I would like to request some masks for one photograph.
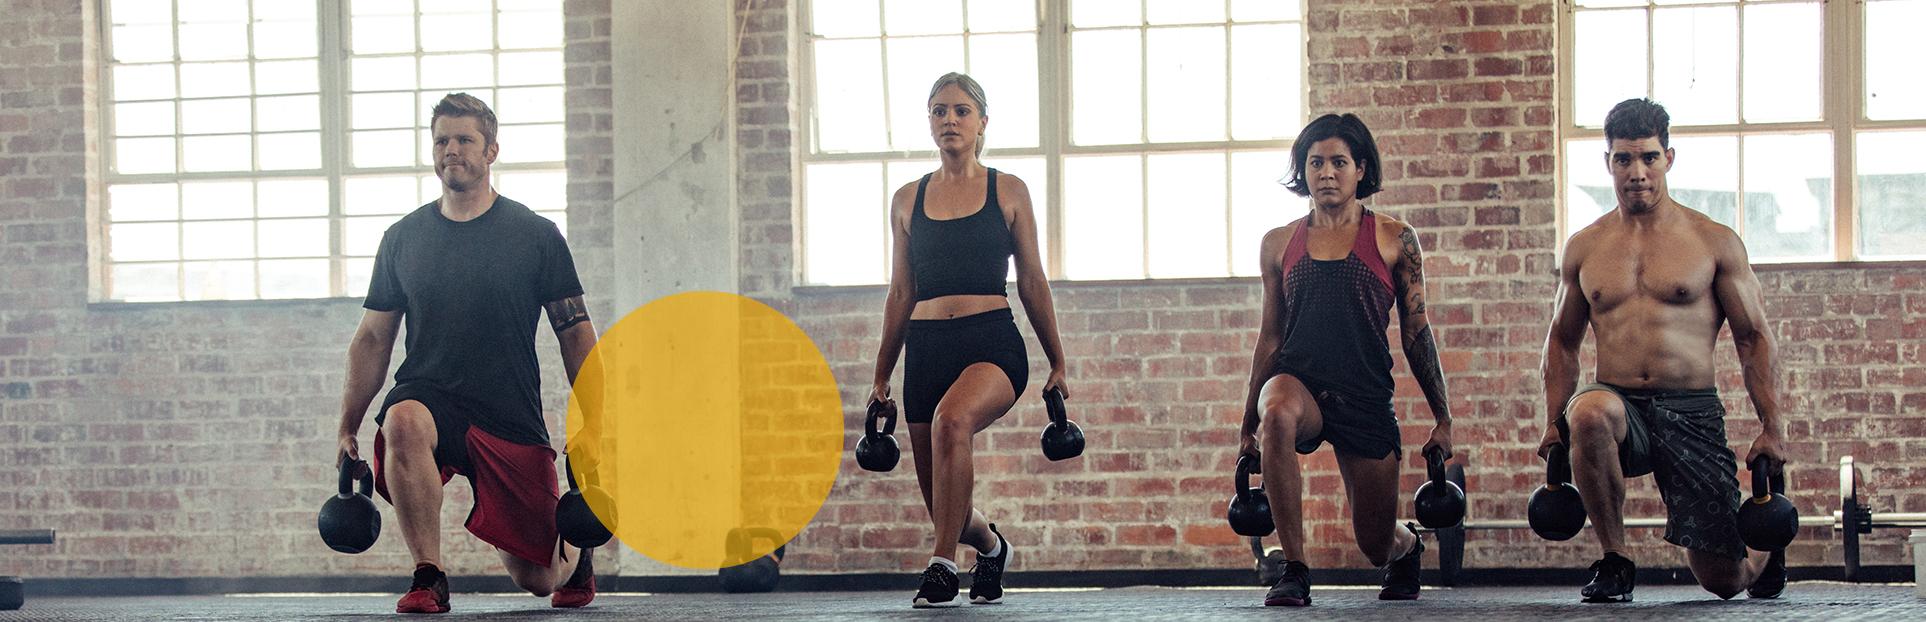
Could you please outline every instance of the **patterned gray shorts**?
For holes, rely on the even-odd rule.
[[[1679,546],[1734,559],[1744,559],[1747,551],[1737,532],[1736,517],[1743,496],[1737,482],[1736,456],[1728,445],[1723,420],[1727,412],[1714,389],[1680,390],[1642,390],[1597,383],[1580,387],[1573,399],[1590,391],[1606,391],[1619,397],[1627,414],[1627,439],[1618,449],[1624,477],[1652,474],[1668,511],[1665,540]]]

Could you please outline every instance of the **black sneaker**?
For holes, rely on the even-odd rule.
[[[1759,575],[1747,590],[1749,598],[1762,599],[1769,599],[1778,598],[1783,592],[1787,584],[1788,576],[1785,559],[1785,551],[1781,549],[1770,553],[1766,564]]]
[[[1300,561],[1284,561],[1282,575],[1277,582],[1267,593],[1264,602],[1265,606],[1306,606],[1311,604],[1310,592],[1309,567]]]
[[[1636,566],[1632,561],[1615,553],[1607,553],[1603,558],[1595,562],[1589,568],[1596,573],[1591,582],[1581,589],[1582,601],[1590,603],[1630,602],[1635,585]]]
[[[1420,583],[1421,556],[1425,548],[1415,529],[1408,525],[1415,539],[1412,549],[1404,556],[1393,561],[1387,566],[1378,598],[1382,600],[1415,600],[1419,597]]]
[[[971,602],[975,604],[998,604],[1003,594],[1002,575],[1011,555],[1010,545],[998,532],[995,523],[990,523],[990,529],[997,538],[1001,549],[1000,554],[994,557],[978,554],[972,572],[973,581],[969,593]]]
[[[957,599],[960,582],[958,576],[942,564],[932,563],[921,575],[922,583],[913,601],[913,608],[926,608],[955,607],[961,603]]]

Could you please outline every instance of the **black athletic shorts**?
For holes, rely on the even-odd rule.
[[[1391,401],[1362,398],[1327,385],[1311,377],[1282,370],[1279,374],[1288,374],[1302,383],[1313,398],[1320,412],[1321,430],[1316,436],[1297,439],[1295,448],[1298,453],[1308,455],[1328,440],[1336,452],[1372,459],[1381,459],[1387,456],[1401,457],[1401,433]]]
[[[1668,511],[1665,540],[1690,550],[1698,550],[1733,559],[1743,559],[1748,553],[1737,531],[1737,514],[1742,498],[1737,480],[1736,457],[1728,445],[1723,422],[1726,412],[1715,389],[1673,390],[1639,390],[1599,383],[1582,386],[1572,397],[1573,401],[1588,392],[1604,391],[1619,397],[1627,414],[1627,437],[1618,447],[1622,473],[1626,478],[1652,474]],[[1561,430],[1567,429],[1562,418],[1558,424]]]
[[[936,406],[965,369],[975,363],[988,362],[997,366],[1007,375],[1015,395],[1020,396],[1027,386],[1028,372],[1027,350],[1009,307],[946,320],[911,320],[906,337],[904,388],[905,421],[909,423],[931,423],[934,417]]]

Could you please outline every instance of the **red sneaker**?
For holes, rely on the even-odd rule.
[[[580,608],[592,603],[596,593],[595,580],[592,564],[592,548],[581,549],[581,557],[575,570],[568,582],[551,593],[551,606],[557,608]]]
[[[434,566],[424,564],[416,569],[410,589],[396,604],[396,613],[445,613],[450,611],[447,578],[444,572]]]

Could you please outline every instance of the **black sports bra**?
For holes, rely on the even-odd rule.
[[[957,219],[937,220],[929,218],[924,211],[925,193],[931,176],[926,174],[919,182],[910,227],[909,251],[911,268],[915,283],[915,298],[917,302],[950,295],[1006,295],[1006,278],[1009,269],[1008,262],[1014,251],[1013,237],[1003,218],[997,194],[997,170],[988,169],[988,191],[983,207],[971,214]]]

